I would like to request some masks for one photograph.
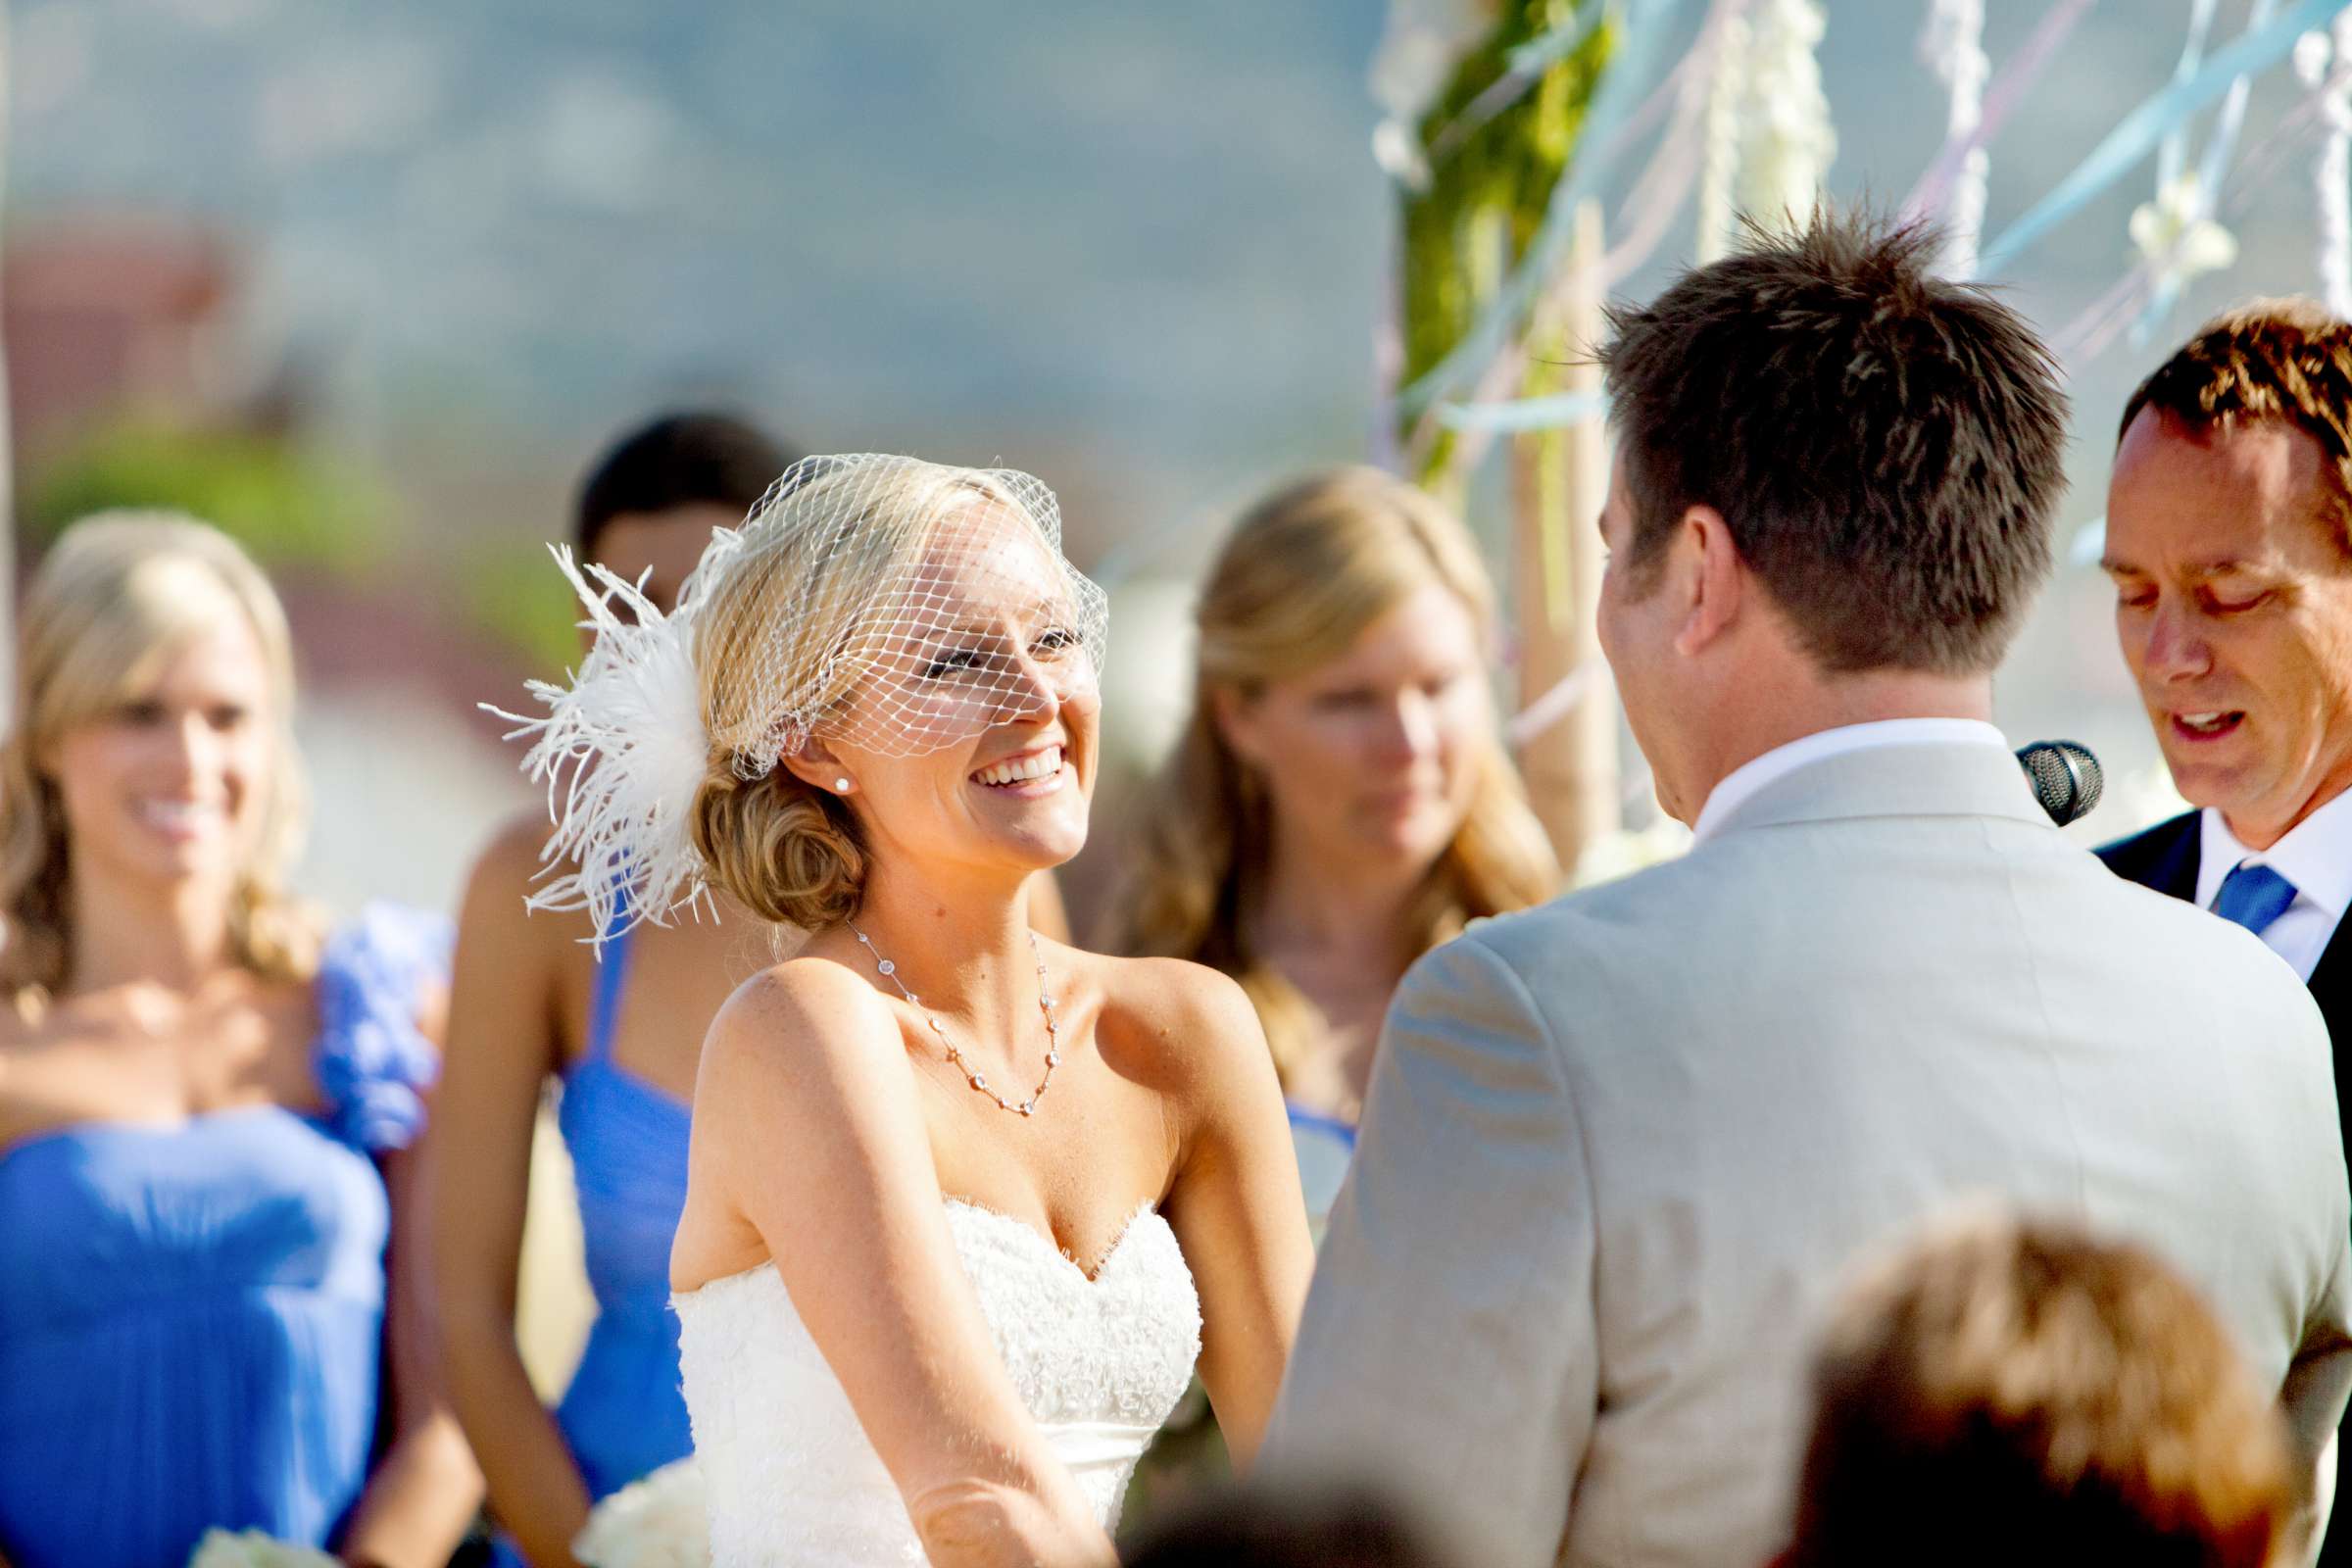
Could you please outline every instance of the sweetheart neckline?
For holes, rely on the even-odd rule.
[[[1125,1250],[1141,1223],[1148,1218],[1158,1220],[1173,1240],[1173,1232],[1153,1200],[1144,1199],[1121,1226],[1090,1273],[1047,1235],[1027,1222],[995,1207],[960,1197],[942,1194],[943,1207],[962,1209],[1022,1233],[1034,1247],[1076,1275],[1088,1287],[1098,1286]],[[689,1290],[671,1290],[670,1298],[672,1305],[717,1287],[747,1280],[775,1268],[772,1256],[730,1274],[715,1276]]]
[[[1099,1283],[1121,1254],[1140,1223],[1148,1217],[1166,1223],[1153,1200],[1143,1199],[1122,1222],[1091,1270],[1081,1264],[1048,1233],[1002,1209],[958,1196],[943,1195],[942,1202],[949,1207],[959,1207],[1020,1231],[1040,1248],[1078,1274],[1088,1286]]]

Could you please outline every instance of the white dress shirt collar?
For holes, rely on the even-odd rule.
[[[2341,919],[2352,900],[2352,790],[2347,790],[2310,813],[2265,852],[2249,851],[2229,827],[2219,809],[2207,807],[2201,813],[2201,836],[2196,897],[2198,906],[2210,908],[2229,871],[2249,860],[2271,866],[2296,888],[2299,902],[2309,900],[2332,921]]]
[[[2008,751],[2008,742],[1999,729],[1982,720],[1942,717],[1876,721],[1837,727],[1807,735],[1754,758],[1726,776],[1709,795],[1693,826],[1693,844],[1706,842],[1738,808],[1769,785],[1807,766],[1838,756],[1887,746],[1921,744],[1983,744]]]

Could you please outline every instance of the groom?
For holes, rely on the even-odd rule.
[[[1984,1193],[2149,1244],[2207,1291],[2289,1418],[2307,1504],[2324,1509],[2331,1434],[2352,1381],[2347,1195],[2325,1027],[2294,977],[2246,933],[2113,877],[2050,826],[1989,716],[1991,673],[2048,566],[2066,410],[2047,352],[2005,306],[1930,275],[1931,236],[1823,217],[1808,231],[1688,273],[1648,308],[1619,315],[1603,354],[1620,452],[1602,526],[1601,637],[1665,808],[1695,829],[1686,859],[1481,927],[1414,967],[1390,1012],[1352,1177],[1337,1204],[1265,1461],[1386,1479],[1454,1529],[1464,1559],[1501,1567],[1761,1564],[1784,1543],[1802,1435],[1801,1372],[1823,1309],[1851,1264],[1954,1199]]]

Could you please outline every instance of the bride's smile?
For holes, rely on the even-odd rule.
[[[1038,938],[1029,925],[1031,880],[1084,848],[1099,748],[1104,596],[1062,558],[1057,505],[1033,477],[883,457],[809,459],[782,476],[740,530],[718,536],[681,594],[678,616],[607,629],[568,691],[550,687],[549,755],[598,754],[594,787],[558,838],[582,870],[558,896],[610,900],[613,864],[644,873],[631,896],[658,915],[707,882],[758,916],[811,932],[805,949],[741,987],[710,1025],[696,1090],[687,1197],[670,1260],[684,1375],[718,1568],[908,1561],[1073,1565],[1105,1561],[1127,1477],[1198,1367],[1237,1463],[1249,1462],[1268,1420],[1312,1261],[1297,1169],[1262,1030],[1239,986],[1198,964],[1107,957]]]

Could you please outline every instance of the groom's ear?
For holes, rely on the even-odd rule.
[[[1746,565],[1723,514],[1711,506],[1695,505],[1686,509],[1671,553],[1666,587],[1680,596],[1681,621],[1674,640],[1675,651],[1687,657],[1698,655],[1732,629],[1739,619],[1745,591]]]

